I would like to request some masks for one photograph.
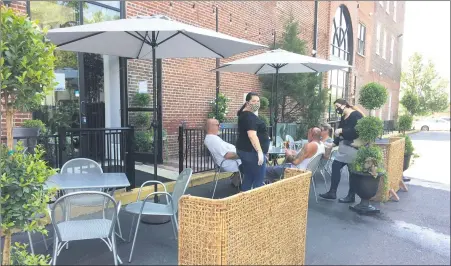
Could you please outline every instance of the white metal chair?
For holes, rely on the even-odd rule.
[[[308,164],[306,169],[312,172],[312,174],[311,178],[315,196],[316,202],[318,202],[318,201],[315,182],[314,177],[319,167],[323,154],[319,154],[311,160]],[[325,184],[326,182],[326,181],[324,177],[323,176]],[[327,183],[326,185],[326,190],[327,188]]]
[[[141,218],[142,215],[151,215],[170,216],[173,227],[173,232],[176,239],[177,239],[178,225],[177,221],[178,203],[180,198],[185,192],[192,175],[192,168],[185,168],[179,175],[175,184],[172,194],[168,193],[165,185],[161,182],[153,180],[145,182],[142,184],[139,190],[136,202],[130,204],[125,207],[125,210],[133,215],[132,227],[135,222],[136,215],[138,215],[132,246],[129,259],[129,262],[131,262]],[[146,184],[159,184],[163,187],[164,191],[158,192],[153,192],[147,195],[144,199],[145,200],[139,201],[142,189]],[[167,203],[165,204],[156,203],[148,201],[157,195],[165,195]],[[130,240],[133,227],[130,230],[129,240]]]
[[[277,136],[276,139],[276,143],[275,147],[281,147],[283,146],[283,142],[284,142],[282,138],[279,136]]]
[[[120,208],[120,204],[115,201],[113,197],[106,193],[97,191],[82,191],[67,194],[57,199],[50,209],[50,215],[52,224],[54,228],[54,239],[52,265],[56,265],[57,257],[65,246],[71,241],[94,239],[101,239],[113,253],[114,261],[114,266],[121,262],[119,256],[117,255],[116,242],[115,225]],[[89,208],[89,215],[79,215],[79,210],[73,213],[70,209],[67,209],[68,203],[79,198],[86,198],[87,195],[90,198],[98,198],[95,202],[89,206],[83,206]]]
[[[289,142],[290,149],[296,149],[294,150],[299,151],[301,149],[302,145],[302,140],[300,143],[299,141],[297,142],[294,140],[292,136],[288,135],[287,134],[285,140]]]
[[[216,161],[210,150],[209,149],[210,155],[215,165],[215,173],[213,181],[214,185],[213,189],[212,198],[213,199],[214,197],[217,186],[217,185],[219,178],[219,174],[222,173],[232,173],[227,171],[223,169],[223,163],[227,161],[232,161],[236,163],[238,172],[239,173],[240,183],[241,186],[242,182],[242,176],[240,171],[239,170],[239,166],[238,159],[233,160],[231,159],[224,159],[219,165]]]
[[[86,158],[76,158],[68,161],[62,166],[61,171],[62,174],[78,174],[83,173],[98,174],[102,174],[103,170],[100,164],[93,160]],[[75,206],[89,206],[94,203],[96,203],[92,201],[98,200],[102,200],[98,197],[93,197],[88,196],[84,197],[79,197],[75,198],[68,202],[68,209],[70,209],[72,205]],[[89,188],[87,189],[77,189],[63,190],[64,194],[83,191],[96,191],[108,193],[112,197],[113,190],[108,191],[108,188]],[[122,239],[122,232],[120,227],[120,223],[118,220],[117,222],[119,230],[119,235]],[[68,248],[69,244],[65,246]]]

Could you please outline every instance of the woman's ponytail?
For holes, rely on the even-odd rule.
[[[238,116],[240,116],[246,106],[246,103],[244,103],[242,107],[238,110],[237,115]]]

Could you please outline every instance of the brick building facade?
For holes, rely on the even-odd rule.
[[[355,102],[358,98],[358,88],[371,81],[378,81],[389,89],[392,102],[387,104],[381,112],[383,120],[396,119],[399,99],[399,86],[401,66],[402,38],[398,37],[402,33],[404,25],[404,1],[397,1],[396,8],[393,1],[368,2],[364,1],[318,1],[318,12],[317,57],[330,59],[334,58],[344,60],[353,66],[348,74],[338,73],[338,86],[335,81],[335,74],[326,74],[326,85],[337,85],[336,92]],[[192,1],[125,1],[125,17],[143,15],[164,14],[175,20],[215,30],[215,7],[217,7],[219,19],[219,31],[233,36],[268,45],[272,43],[274,31],[277,38],[281,38],[284,24],[291,14],[299,22],[300,28],[299,37],[307,42],[307,51],[312,51],[314,34],[314,1],[219,1],[213,2]],[[215,59],[165,59],[162,65],[162,101],[163,127],[168,134],[167,149],[171,155],[175,155],[178,149],[177,145],[178,127],[184,121],[190,126],[201,126],[211,108],[209,103],[215,99],[215,73],[209,70],[215,68]],[[255,75],[235,73],[220,73],[220,91],[232,100],[229,105],[229,117],[234,116],[235,112],[242,104],[245,93],[252,91],[260,92],[260,85]],[[151,62],[128,59],[127,70],[127,87],[129,100],[138,90],[139,81],[148,80],[148,91],[151,92]],[[376,53],[377,25],[387,32],[386,46],[386,60]],[[364,52],[359,51],[360,24],[365,25]],[[27,3],[18,1],[9,5],[26,15]],[[221,63],[262,52],[261,50],[221,60]],[[390,63],[391,36],[394,36],[393,63]],[[31,117],[27,114],[18,114],[16,121]],[[343,58],[338,52],[343,48],[347,53]],[[389,4],[389,14],[385,9]],[[395,22],[392,16],[396,11]]]

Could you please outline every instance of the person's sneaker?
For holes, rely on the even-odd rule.
[[[332,200],[336,199],[336,192],[334,191],[328,191],[327,193],[319,194],[320,197],[326,199],[332,199]]]
[[[407,182],[411,181],[411,179],[404,176],[403,177],[403,182]]]
[[[354,203],[355,201],[355,195],[351,196],[349,195],[345,197],[340,199],[339,200],[340,203]]]

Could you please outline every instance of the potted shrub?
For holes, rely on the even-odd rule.
[[[353,210],[363,214],[375,213],[380,211],[371,205],[370,204],[370,199],[376,195],[381,177],[385,177],[384,162],[381,148],[375,145],[376,138],[382,134],[383,130],[383,123],[379,118],[370,116],[360,119],[355,129],[359,132],[359,139],[365,144],[359,148],[356,159],[354,161],[350,166],[350,177],[351,187],[353,187],[357,195],[361,198],[361,202],[359,204],[349,207]]]
[[[413,120],[413,116],[409,115],[404,115],[399,117],[398,126],[399,131],[402,132],[403,135],[405,139],[405,149],[403,165],[403,171],[407,170],[409,168],[412,155],[413,155],[414,148],[411,139],[408,135],[404,133],[412,128]],[[407,182],[411,180],[410,179],[403,176],[403,181]]]
[[[374,110],[379,108],[387,101],[387,91],[382,85],[373,82],[366,85],[360,91],[359,103],[370,111],[370,115],[359,120],[356,126],[356,130],[359,135],[358,143],[361,143],[356,158],[350,166],[350,185],[361,199],[360,203],[350,207],[350,209],[362,214],[368,214],[380,212],[379,210],[370,204],[370,199],[376,195],[379,186],[380,178],[385,178],[385,173],[383,157],[381,148],[375,145],[376,139],[383,134],[383,121],[377,117],[371,116],[374,112]]]
[[[24,251],[11,249],[11,237],[13,232],[18,231],[37,231],[46,234],[45,226],[36,220],[30,220],[31,217],[35,217],[39,214],[46,213],[47,205],[55,191],[44,190],[44,185],[48,178],[56,173],[55,170],[47,166],[46,162],[42,159],[44,152],[42,148],[38,146],[35,150],[35,154],[29,154],[23,153],[24,148],[22,142],[18,142],[15,148],[15,152],[11,154],[6,146],[0,144],[0,168],[2,172],[0,179],[1,196],[0,201],[1,228],[5,236],[3,250],[3,260],[2,265],[10,265],[10,254],[11,250],[20,252],[20,257],[24,258]]]
[[[35,149],[35,154],[23,154],[24,148],[20,141],[14,148],[13,135],[13,118],[16,111],[27,112],[39,107],[47,92],[53,91],[54,83],[54,53],[55,46],[45,38],[46,32],[41,30],[37,24],[24,15],[17,14],[11,9],[0,5],[0,31],[2,35],[0,42],[0,51],[1,101],[4,106],[6,124],[7,146],[0,145],[0,168],[2,172],[0,183],[0,211],[2,232],[5,236],[2,257],[2,265],[11,265],[11,238],[13,231],[18,230],[32,231],[36,230],[43,231],[44,227],[36,221],[28,221],[38,213],[45,213],[47,203],[50,198],[49,192],[42,189],[49,176],[53,175],[55,171],[47,166],[46,162],[42,160],[43,152],[41,148]]]

